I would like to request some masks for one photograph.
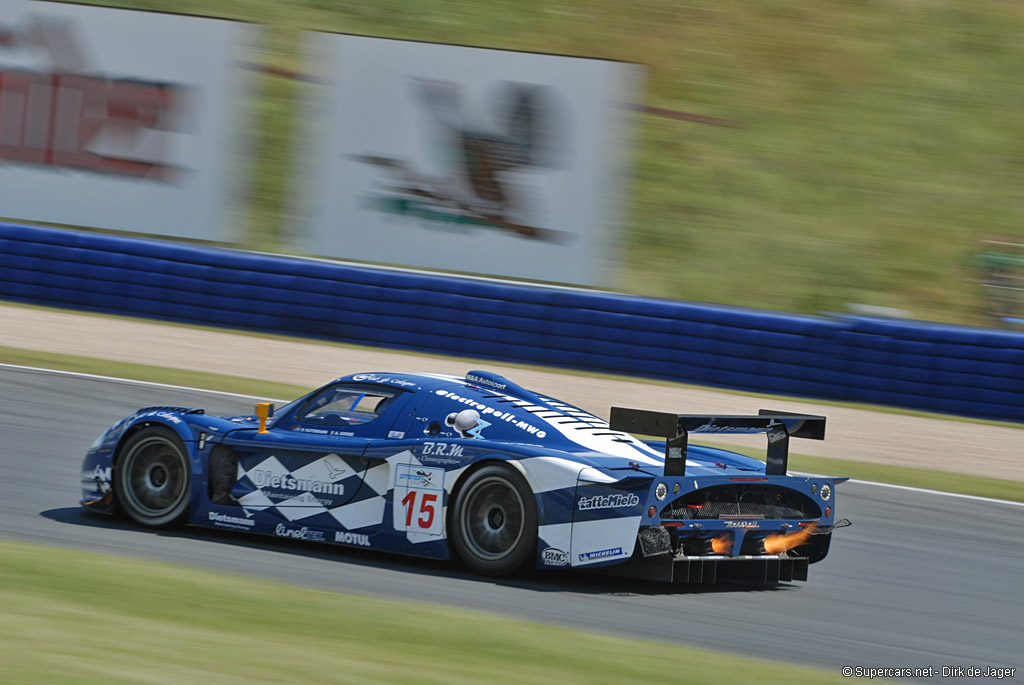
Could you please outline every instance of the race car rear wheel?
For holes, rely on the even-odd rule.
[[[500,464],[485,466],[470,474],[458,492],[451,517],[451,542],[455,551],[467,566],[479,573],[491,576],[507,576],[521,569],[534,558],[537,535],[537,515],[533,495],[524,479],[513,468]]]
[[[188,506],[191,474],[184,444],[172,430],[160,427],[147,427],[132,435],[121,449],[117,464],[114,485],[118,503],[127,515],[138,523],[152,527],[164,527],[173,525],[184,519]]]

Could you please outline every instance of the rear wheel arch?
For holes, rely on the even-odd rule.
[[[536,482],[529,472],[516,460],[506,460],[494,457],[486,457],[473,463],[467,467],[459,474],[447,495],[447,514],[445,518],[445,526],[446,538],[450,540],[450,517],[457,497],[464,484],[470,476],[478,470],[490,465],[504,465],[514,469],[526,482],[531,491],[534,503],[537,509],[538,522],[543,520],[543,503],[541,499],[536,493]]]
[[[480,469],[490,465],[500,464],[515,468],[527,481],[532,490],[533,485],[532,481],[521,465],[517,463],[494,457],[486,457],[472,463],[461,472],[453,483],[451,490],[448,494],[449,500],[452,504],[468,477]]]

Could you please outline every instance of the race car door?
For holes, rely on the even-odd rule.
[[[296,525],[333,529],[373,531],[383,522],[388,475],[386,462],[366,457],[366,448],[373,439],[386,436],[408,395],[400,390],[365,384],[339,383],[325,388],[278,421],[266,432],[246,430],[232,432],[225,440],[237,459],[236,477],[230,493],[231,499],[247,510],[265,512]]]

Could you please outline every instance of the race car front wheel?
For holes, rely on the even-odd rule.
[[[534,558],[537,534],[537,514],[533,496],[525,480],[511,467],[501,464],[485,466],[470,474],[458,493],[451,518],[451,544],[458,555],[473,571],[490,576],[507,576],[520,570]]]
[[[149,427],[141,430],[130,437],[121,450],[117,465],[114,486],[118,502],[127,515],[138,523],[152,527],[166,527],[179,522],[186,514],[189,500],[190,470],[184,445],[178,436],[170,429],[159,427]]]

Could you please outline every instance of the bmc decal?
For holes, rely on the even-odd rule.
[[[589,497],[580,497],[577,508],[581,511],[627,507],[634,507],[640,503],[640,498],[635,494],[631,493],[629,494],[597,495]]]
[[[623,554],[622,547],[584,553],[579,553],[579,561],[589,561],[618,556]]]
[[[395,472],[393,499],[393,526],[395,530],[441,536],[443,524],[442,508],[444,491],[443,489],[445,470],[441,468],[404,464],[399,464]]]
[[[566,552],[556,548],[545,548],[542,553],[542,560],[544,565],[551,566],[566,566],[569,562],[569,558]]]

